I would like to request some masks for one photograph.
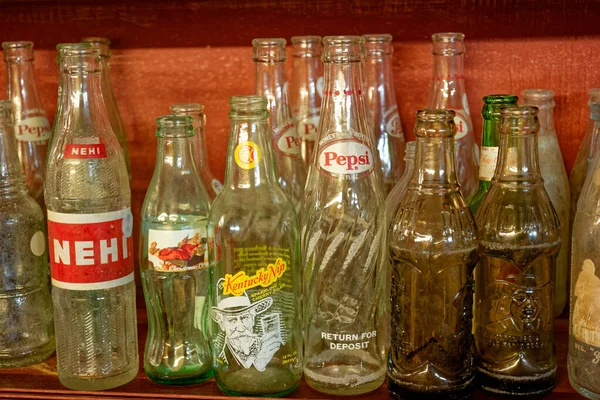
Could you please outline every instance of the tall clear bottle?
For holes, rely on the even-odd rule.
[[[477,214],[480,260],[476,270],[475,311],[475,338],[477,353],[478,380],[482,388],[496,394],[519,395],[536,395],[551,391],[554,385],[557,365],[554,342],[554,318],[553,314],[556,259],[561,243],[560,222],[546,191],[539,167],[537,137],[539,127],[537,107],[514,106],[500,108],[500,142],[498,160],[491,186]]]
[[[366,56],[364,68],[367,105],[367,111],[371,128],[375,138],[380,162],[383,173],[384,193],[388,194],[401,177],[405,167],[403,156],[405,148],[405,140],[397,104],[393,81],[392,58],[393,53],[392,36],[388,34],[368,34],[363,36],[365,40]]]
[[[554,315],[557,316],[562,313],[565,307],[567,298],[567,282],[570,269],[569,267],[570,209],[571,204],[570,197],[569,179],[564,164],[554,124],[553,109],[555,104],[553,91],[540,89],[530,89],[523,91],[523,104],[538,107],[539,111],[538,117],[540,125],[538,139],[539,165],[543,180],[545,189],[559,218],[561,227],[562,243],[556,262],[555,292],[554,303]]]
[[[274,153],[276,165],[276,173],[279,183],[298,211],[301,206],[306,178],[306,168],[300,155],[300,145],[297,133],[288,99],[288,83],[285,63],[287,59],[285,39],[277,38],[253,39],[253,58],[256,68],[255,94],[267,97]]]
[[[110,72],[110,59],[111,57],[110,42],[109,38],[99,37],[86,37],[81,39],[81,43],[86,43],[100,50],[102,67],[101,88],[103,98],[107,114],[113,131],[121,147],[125,159],[130,181],[131,181],[131,175],[130,160],[129,156],[127,135],[124,123],[119,110],[113,90]]]
[[[210,316],[213,322],[213,342],[214,374],[219,388],[228,395],[267,396],[282,396],[293,391],[299,385],[302,374],[302,347],[301,326],[299,322],[301,289],[298,221],[292,202],[278,184],[275,172],[270,130],[268,122],[267,99],[262,96],[233,96],[230,101],[231,128],[224,187],[213,203],[209,218],[209,245],[212,280],[211,284],[212,300]]]
[[[55,345],[52,312],[52,304],[48,282],[48,266],[45,235],[44,216],[40,207],[27,192],[25,181],[17,155],[17,143],[14,136],[14,127],[11,101],[1,100],[0,105],[0,229],[2,236],[0,243],[0,262],[2,273],[0,277],[0,352],[0,367],[15,367],[33,364],[43,361],[53,353]]]
[[[367,123],[363,84],[364,38],[357,36],[333,36],[324,38],[323,61],[325,65],[324,99],[322,105],[317,146],[311,166],[301,215],[304,286],[304,303],[305,357],[304,372],[307,383],[318,391],[339,395],[357,395],[373,391],[382,384],[385,378],[386,329],[387,302],[384,298],[386,274],[384,268],[386,235],[384,202],[375,147]]]
[[[21,41],[17,42],[3,42],[4,58],[7,65],[7,98],[12,102],[14,119],[14,132],[18,145],[18,153],[29,194],[39,203],[44,212],[46,208],[43,193],[43,186],[46,173],[46,160],[48,149],[48,142],[51,134],[51,130],[42,101],[37,88],[34,76],[34,65],[33,43],[28,41]]]
[[[136,376],[138,369],[138,357],[132,234],[133,224],[129,183],[124,157],[110,124],[101,95],[101,62],[99,49],[66,47],[61,50],[60,63],[62,103],[53,135],[49,158],[45,194],[48,207],[48,236],[52,279],[58,377],[63,385],[75,390],[98,390],[112,388],[128,382]]]
[[[406,142],[404,161],[405,161],[405,168],[402,176],[394,186],[386,198],[386,216],[388,223],[391,222],[398,208],[408,189],[408,184],[412,178],[414,171],[416,143],[415,141]]]
[[[464,197],[468,202],[478,189],[479,150],[474,137],[473,128],[464,81],[464,55],[465,51],[464,34],[448,32],[432,34],[433,44],[433,57],[434,61],[433,74],[428,104],[428,108],[435,109],[452,109],[456,112],[455,121],[456,126],[455,145],[455,152],[456,172]]]
[[[189,116],[193,117],[193,127],[195,134],[193,137],[193,142],[194,160],[211,202],[215,199],[217,195],[222,189],[222,183],[215,177],[210,168],[210,165],[207,159],[208,152],[206,138],[206,117],[204,113],[204,105],[197,103],[182,103],[170,105],[170,110],[174,115]]]
[[[292,113],[296,126],[300,150],[300,155],[307,169],[312,161],[312,157],[316,139],[320,113],[321,101],[323,93],[323,64],[321,60],[322,46],[322,36],[296,36],[291,38],[292,46],[292,78],[290,90],[290,101],[292,105]]]
[[[164,116],[156,119],[158,144],[155,170],[141,210],[142,227],[140,237],[140,267],[148,317],[148,333],[144,356],[144,368],[147,375],[155,382],[175,385],[201,382],[211,377],[212,356],[206,323],[209,282],[207,243],[207,223],[210,201],[194,162],[194,135],[193,118],[189,116]]]
[[[502,95],[490,95],[483,98],[484,105],[482,110],[483,124],[482,142],[479,172],[479,185],[477,193],[470,199],[469,206],[475,216],[488,191],[491,186],[491,182],[496,166],[497,162],[500,137],[498,129],[498,125],[500,117],[499,109],[504,106],[517,105],[518,97],[514,95],[500,94]]]
[[[389,258],[392,264],[392,338],[388,366],[388,389],[395,398],[403,398],[418,394],[425,395],[442,395],[452,398],[464,398],[469,395],[474,375],[471,326],[473,271],[478,258],[477,225],[460,190],[454,167],[455,112],[449,110],[419,110],[415,127],[416,143],[415,171],[409,184],[407,192],[390,224],[389,237]]]

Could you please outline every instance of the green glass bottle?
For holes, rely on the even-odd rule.
[[[491,180],[495,170],[497,161],[499,141],[498,124],[500,117],[499,108],[505,106],[516,105],[518,100],[517,95],[499,94],[497,95],[490,95],[483,98],[484,105],[482,110],[483,124],[482,145],[481,149],[479,175],[479,183],[478,190],[468,204],[474,216],[476,214],[491,185]]]

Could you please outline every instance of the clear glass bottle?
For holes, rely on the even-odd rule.
[[[323,64],[321,60],[322,46],[322,36],[295,36],[291,38],[292,46],[292,78],[290,90],[290,101],[292,105],[292,112],[297,131],[300,149],[300,155],[307,169],[313,160],[313,151],[317,137],[317,133],[323,89]]]
[[[389,353],[388,372],[388,389],[395,398],[403,398],[415,395],[442,395],[452,398],[466,398],[472,390],[472,382],[475,374],[471,331],[473,270],[478,258],[477,225],[459,188],[454,166],[455,113],[450,110],[419,110],[415,129],[416,141],[415,170],[406,193],[390,226],[389,235],[389,258],[392,264],[392,341]]]
[[[387,221],[391,222],[398,208],[408,189],[408,184],[412,178],[414,171],[414,167],[416,143],[415,141],[406,142],[404,161],[405,161],[405,167],[403,175],[396,183],[386,198],[386,213]]]
[[[554,309],[554,315],[558,316],[564,311],[567,299],[567,282],[570,269],[569,267],[570,207],[571,203],[570,196],[569,179],[564,164],[554,124],[553,114],[554,102],[554,92],[550,90],[536,89],[529,89],[522,92],[524,105],[536,106],[539,110],[538,116],[540,127],[538,138],[539,165],[546,191],[559,218],[561,227],[562,243],[556,262]]]
[[[376,140],[380,163],[383,173],[383,179],[385,194],[389,193],[401,177],[405,167],[403,156],[405,148],[405,139],[397,104],[393,81],[392,60],[393,51],[392,36],[388,34],[368,34],[363,36],[365,40],[366,56],[364,68],[367,108],[372,131]]]
[[[432,80],[428,104],[429,109],[452,109],[456,112],[455,122],[457,132],[455,136],[456,171],[463,195],[468,202],[478,191],[479,150],[474,137],[473,128],[464,81],[464,55],[465,51],[464,34],[448,32],[432,34],[434,63]]]
[[[195,133],[193,140],[194,159],[202,181],[211,201],[215,199],[217,195],[222,189],[222,184],[213,174],[210,168],[210,165],[207,159],[208,152],[206,138],[206,117],[204,113],[204,105],[197,103],[182,103],[170,105],[170,110],[174,115],[193,116],[193,126]]]
[[[253,39],[253,58],[256,68],[256,86],[255,94],[267,97],[276,167],[276,173],[281,186],[298,211],[301,205],[306,178],[306,168],[300,155],[300,146],[288,99],[288,83],[285,63],[287,59],[285,39],[277,38]]]
[[[29,193],[39,204],[45,212],[45,206],[43,194],[43,185],[46,173],[46,160],[48,149],[48,142],[51,134],[51,130],[42,101],[36,86],[33,63],[34,59],[33,48],[33,43],[28,41],[21,41],[17,42],[3,42],[4,58],[7,65],[7,99],[12,101],[14,120],[14,131],[18,146],[18,153]]]
[[[113,131],[122,149],[125,160],[130,181],[131,181],[131,175],[130,160],[129,156],[127,135],[124,123],[116,101],[112,86],[110,71],[110,59],[111,57],[110,42],[109,38],[99,37],[83,37],[80,42],[90,44],[92,47],[100,49],[102,67],[101,86],[102,94],[107,114]]]
[[[48,282],[48,255],[46,251],[44,216],[40,207],[28,193],[24,178],[17,155],[17,143],[14,136],[14,127],[11,101],[1,100],[0,105],[0,199],[0,262],[2,273],[0,277],[0,352],[0,367],[15,367],[33,364],[43,361],[53,353],[55,345],[52,312],[52,304]]]
[[[500,108],[500,141],[498,162],[490,188],[477,214],[479,233],[480,258],[475,277],[475,337],[477,356],[478,381],[482,388],[497,395],[536,395],[551,391],[554,385],[557,365],[554,342],[554,282],[557,256],[561,242],[560,222],[544,186],[538,162],[537,134],[539,130],[537,107],[513,106]]]
[[[373,391],[382,384],[385,378],[386,329],[387,302],[384,298],[386,273],[384,268],[386,236],[385,212],[379,165],[372,136],[369,132],[363,86],[364,38],[357,36],[332,36],[324,38],[323,60],[325,65],[324,93],[316,152],[310,170],[301,216],[302,238],[301,253],[303,258],[305,355],[304,371],[306,382],[313,388],[321,392],[339,395],[357,395]]]
[[[68,388],[79,390],[99,390],[112,388],[130,382],[138,373],[138,356],[132,233],[133,223],[129,183],[125,160],[106,113],[100,86],[102,65],[99,49],[66,47],[61,50],[60,63],[62,101],[49,152],[45,197],[48,207],[48,236],[51,270],[56,342],[58,379]]]
[[[230,101],[231,109],[230,116],[232,125],[229,143],[224,187],[212,205],[208,225],[211,274],[212,306],[209,313],[213,323],[213,340],[214,374],[219,388],[228,395],[263,396],[282,396],[291,392],[299,385],[302,374],[302,339],[299,321],[301,288],[298,221],[292,202],[277,183],[267,108],[268,102],[264,96],[233,96]]]
[[[504,106],[517,105],[518,97],[514,95],[500,94],[502,95],[490,95],[483,98],[484,105],[482,110],[483,124],[482,142],[479,172],[479,185],[477,193],[470,200],[469,204],[471,211],[475,216],[491,185],[491,181],[496,167],[498,155],[498,148],[500,140],[498,129],[498,125],[500,117],[499,109]]]

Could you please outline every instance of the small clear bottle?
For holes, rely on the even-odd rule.
[[[405,155],[404,157],[405,165],[404,173],[394,186],[386,198],[386,215],[388,223],[391,222],[398,208],[408,189],[408,184],[412,178],[414,171],[414,167],[416,143],[415,141],[406,142]]]
[[[215,177],[210,168],[210,165],[207,159],[208,154],[206,138],[206,117],[204,113],[204,105],[197,103],[182,103],[170,105],[170,110],[174,115],[193,116],[193,126],[195,133],[193,139],[194,159],[199,173],[211,201],[213,201],[222,189],[222,183]]]

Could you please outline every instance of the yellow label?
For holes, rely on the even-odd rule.
[[[247,276],[243,270],[234,275],[228,274],[225,275],[225,281],[223,285],[223,294],[227,294],[235,296],[240,296],[247,290],[259,286],[268,287],[282,277],[287,267],[287,263],[282,258],[278,258],[274,264],[270,264],[265,268],[261,268],[252,276]]]
[[[262,156],[260,149],[255,143],[250,141],[246,141],[238,144],[234,152],[234,156],[236,163],[239,167],[247,170],[252,169],[257,165],[260,160]]]

